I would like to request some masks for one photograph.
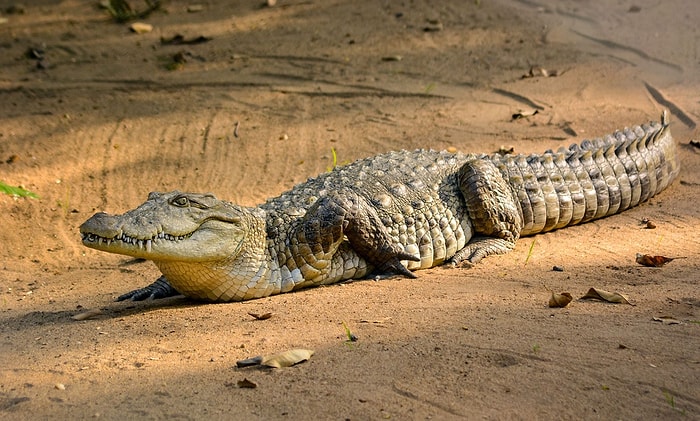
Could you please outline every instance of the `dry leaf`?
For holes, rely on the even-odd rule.
[[[428,25],[427,25],[423,28],[424,32],[435,32],[443,30],[443,23],[436,19],[428,19],[427,21]]]
[[[168,39],[161,37],[161,45],[191,45],[203,43],[207,42],[212,40],[213,38],[201,35],[197,37],[189,39],[186,39],[184,35],[177,34]]]
[[[674,260],[674,258],[670,258],[663,256],[654,256],[646,254],[643,255],[637,252],[636,257],[636,262],[641,265],[651,267],[661,267],[670,262]]]
[[[248,314],[257,320],[264,320],[268,319],[272,317],[273,313],[269,312],[261,314],[249,312]]]
[[[303,349],[293,349],[280,353],[267,356],[263,356],[261,364],[269,367],[276,368],[289,367],[308,360],[314,353],[314,351]]]
[[[250,381],[246,378],[245,378],[242,380],[237,381],[237,386],[240,388],[256,388],[257,386],[257,384],[251,381]]]
[[[503,145],[495,152],[498,154],[505,155],[514,154],[514,147],[512,146],[507,146]]]
[[[617,303],[628,304],[632,305],[627,298],[623,295],[615,292],[611,292],[599,289],[594,288],[590,288],[589,291],[580,299],[595,299],[604,301],[612,303]]]
[[[102,314],[104,313],[99,309],[94,309],[81,313],[77,314],[71,317],[73,320],[80,321],[89,319]]]
[[[512,115],[512,119],[515,120],[526,118],[533,116],[539,113],[539,111],[538,110],[534,110],[532,111],[526,111],[515,113]]]
[[[555,308],[556,307],[562,308],[567,306],[573,299],[571,294],[567,292],[562,292],[564,293],[558,294],[552,292],[549,302],[549,307]]]
[[[642,226],[643,224],[645,229],[655,229],[657,225],[648,218],[642,218],[641,222]]]
[[[238,368],[242,368],[247,367],[259,365],[261,364],[263,360],[263,356],[257,356],[250,358],[246,359],[237,361],[236,364]]]
[[[660,316],[658,317],[653,317],[653,320],[658,322],[662,322],[664,324],[669,325],[678,324],[682,324],[682,322],[670,316]]]
[[[364,319],[360,320],[360,323],[364,323],[371,324],[381,325],[387,322],[393,318],[389,316],[379,319],[372,320],[368,319]]]
[[[134,23],[130,25],[130,30],[138,34],[142,34],[151,32],[153,30],[153,26],[149,24],[138,22]]]
[[[540,66],[531,66],[528,73],[522,76],[522,78],[543,77],[550,77],[559,76],[561,73],[555,69],[550,71]]]

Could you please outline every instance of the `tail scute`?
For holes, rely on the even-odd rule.
[[[523,212],[523,235],[534,234],[603,217],[617,213],[644,202],[666,188],[678,176],[680,165],[675,143],[670,132],[668,115],[664,110],[660,121],[624,129],[596,139],[584,141],[556,151],[534,156],[499,156],[493,158],[519,199]],[[543,186],[552,186],[558,197],[558,206],[548,205],[546,211],[559,213],[542,217]]]

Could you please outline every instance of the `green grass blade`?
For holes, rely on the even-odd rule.
[[[35,193],[20,187],[9,186],[3,182],[0,182],[0,192],[5,194],[17,197],[26,197],[30,198],[39,199],[39,196]]]

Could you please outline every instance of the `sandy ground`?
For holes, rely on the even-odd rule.
[[[284,1],[271,8],[254,1],[171,1],[145,20],[154,30],[140,35],[113,21],[91,1],[36,0],[19,8],[0,0],[0,180],[35,191],[40,200],[0,197],[0,419],[453,419],[696,419],[700,417],[700,296],[697,288],[700,265],[700,150],[690,145],[700,120],[700,3],[680,0],[552,1],[538,0]],[[522,152],[543,151],[658,118],[662,109],[670,109],[683,167],[679,181],[646,204],[605,220],[520,240],[514,253],[487,259],[472,269],[437,268],[420,272],[417,280],[394,278],[313,289],[242,303],[203,305],[180,298],[133,304],[112,301],[121,293],[150,283],[159,274],[153,265],[84,248],[76,228],[95,211],[122,212],[141,203],[150,191],[207,191],[244,205],[254,205],[332,167],[332,149],[339,164],[393,149],[453,147],[466,152],[492,152],[503,146]],[[236,369],[236,360],[293,348],[315,349],[310,361],[284,370]],[[635,306],[575,300],[565,309],[548,309],[549,288],[581,297],[591,286],[626,294]],[[682,257],[657,270],[633,262],[636,252]],[[179,33],[188,41],[207,36],[207,42],[165,46],[162,41]],[[535,64],[558,76],[522,78]],[[100,308],[102,315],[80,322],[70,316]],[[512,113],[536,111],[537,115],[513,122]],[[248,313],[274,313],[269,320],[255,321]],[[659,315],[673,317],[680,325],[653,321]],[[258,385],[253,389],[237,387],[244,377]],[[359,338],[348,344],[343,323]],[[643,217],[655,222],[657,229],[643,229]],[[202,11],[187,12],[196,3]]]

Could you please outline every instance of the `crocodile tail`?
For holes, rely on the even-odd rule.
[[[556,152],[548,151],[541,155],[495,156],[491,158],[509,182],[521,206],[524,224],[520,236],[549,231],[615,214],[646,201],[667,187],[678,176],[680,165],[675,143],[671,135],[667,116],[664,111],[660,121],[624,129],[603,137],[562,148]]]

